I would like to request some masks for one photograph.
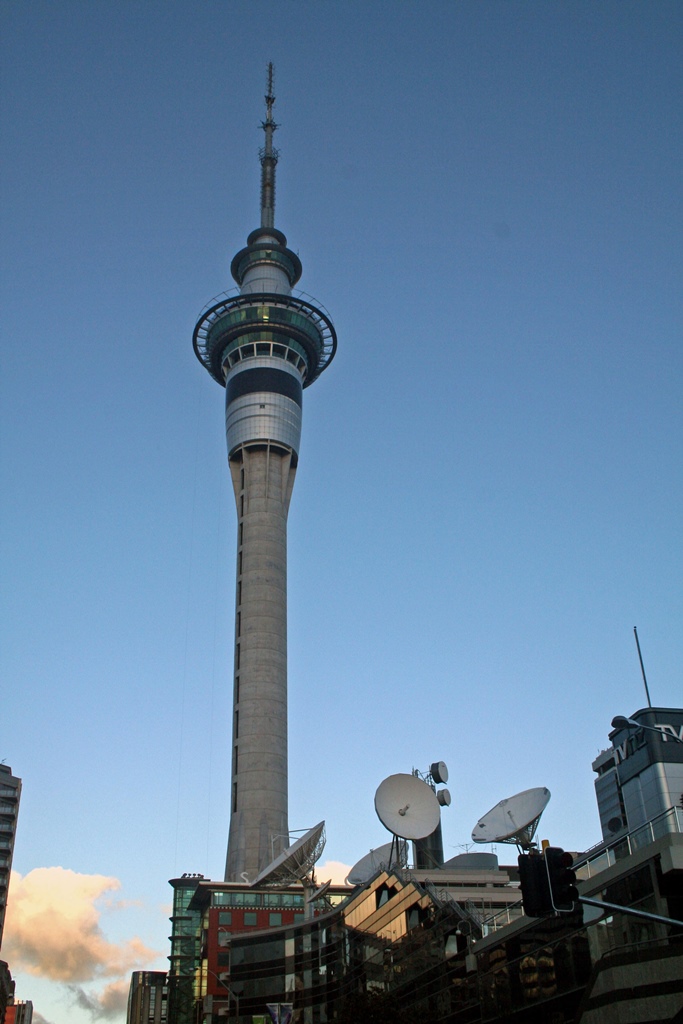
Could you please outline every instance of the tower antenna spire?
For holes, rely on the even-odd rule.
[[[274,121],[272,113],[275,100],[273,92],[273,64],[269,61],[267,73],[267,92],[265,97],[266,107],[266,119],[260,123],[265,133],[265,146],[260,149],[259,153],[261,165],[261,227],[268,228],[274,227],[275,194],[275,169],[279,155],[273,144],[273,134],[278,126]]]

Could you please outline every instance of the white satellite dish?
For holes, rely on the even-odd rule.
[[[536,787],[521,792],[509,798],[502,800],[479,820],[472,833],[472,839],[478,843],[488,843],[497,842],[515,844],[526,849],[530,847],[541,816],[550,798],[550,791],[544,787]]]
[[[289,884],[295,881],[301,881],[306,877],[320,856],[325,844],[325,822],[322,821],[284,851],[262,871],[250,885],[254,886],[259,884],[276,885]]]
[[[442,761],[431,763],[430,773],[434,782],[438,784],[443,784],[447,783],[449,775],[447,765]]]
[[[451,795],[448,789],[445,788],[436,792],[437,800],[440,806],[451,806]]]
[[[391,866],[402,867],[407,866],[408,852],[408,844],[402,839],[398,844],[398,851],[394,841],[371,850],[352,867],[346,878],[347,884],[356,885],[363,884],[376,874],[380,870],[388,870]]]
[[[332,880],[330,879],[312,892],[306,894],[306,902],[310,903],[314,902],[324,896],[332,884]]]
[[[375,809],[380,820],[391,833],[401,838],[413,840],[423,838],[433,833],[439,824],[440,816],[439,805],[435,794],[429,785],[416,776],[405,774],[396,774],[388,777],[379,786],[375,795]]]

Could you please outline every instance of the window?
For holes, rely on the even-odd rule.
[[[234,740],[238,739],[239,735],[239,711],[235,709],[234,716]]]
[[[237,812],[237,782],[233,782],[233,797],[232,808],[233,812]]]
[[[256,912],[251,911],[244,911],[244,926],[256,926],[258,923],[258,916]]]
[[[221,911],[218,916],[219,918],[219,925],[232,925],[232,911]]]
[[[282,925],[282,912],[269,912],[269,926],[275,926]]]

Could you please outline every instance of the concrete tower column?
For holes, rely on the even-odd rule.
[[[244,871],[251,880],[285,846],[288,833],[287,780],[287,515],[296,472],[292,453],[272,445],[242,446],[231,457],[230,466],[238,516],[232,765],[231,813],[226,878],[239,879]]]

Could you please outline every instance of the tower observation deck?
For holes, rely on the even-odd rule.
[[[286,236],[274,226],[276,161],[272,63],[268,66],[264,147],[260,151],[261,173],[261,225],[248,236],[247,244],[232,260],[231,273],[240,291],[211,304],[199,317],[193,337],[194,352],[213,378],[225,388],[225,414],[228,460],[237,508],[237,562],[232,736],[231,810],[225,881],[252,880],[288,843],[287,741],[287,517],[299,454],[303,389],[315,381],[332,360],[336,349],[336,333],[327,313],[291,293],[303,270],[298,256],[288,248]]]

